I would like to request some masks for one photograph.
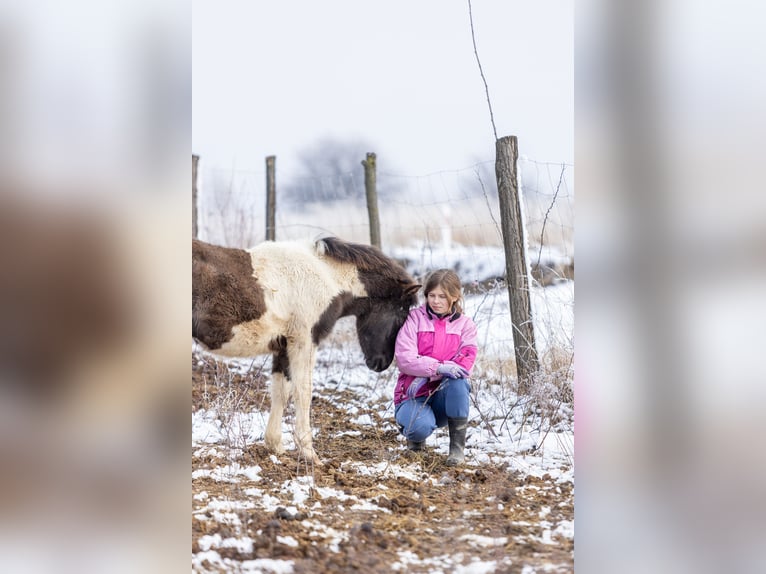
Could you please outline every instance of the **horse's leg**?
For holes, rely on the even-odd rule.
[[[292,393],[292,384],[286,342],[283,337],[272,345],[273,353],[271,392],[271,408],[265,434],[265,443],[267,448],[272,451],[278,453],[284,452],[281,428],[284,410]]]
[[[311,340],[310,334],[301,340],[293,342],[288,349],[288,354],[293,378],[296,415],[295,434],[296,445],[300,454],[309,462],[316,464],[322,464],[313,448],[312,434],[310,422],[310,411],[312,395],[312,378],[315,359],[315,346]]]

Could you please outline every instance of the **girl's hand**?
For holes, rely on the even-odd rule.
[[[407,397],[411,399],[415,398],[418,392],[428,381],[428,379],[424,377],[418,377],[411,382],[407,390]]]
[[[449,378],[454,379],[466,378],[469,376],[469,372],[462,366],[452,361],[446,361],[437,368],[437,373]]]

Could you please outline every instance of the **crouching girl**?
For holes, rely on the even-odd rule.
[[[461,282],[456,273],[448,269],[441,269],[429,274],[424,286],[425,304],[412,309],[397,337],[395,355],[398,368],[400,372],[394,392],[395,418],[400,431],[407,439],[408,449],[421,450],[427,437],[437,428],[448,426],[450,441],[447,465],[454,466],[463,462],[470,402],[469,376],[477,355],[476,327],[472,319],[463,314]]]

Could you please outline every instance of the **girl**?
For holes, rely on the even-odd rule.
[[[397,336],[395,356],[400,373],[394,392],[395,417],[401,433],[408,439],[408,448],[416,451],[422,449],[426,438],[437,428],[448,425],[450,441],[447,465],[454,466],[463,462],[469,406],[470,387],[468,378],[476,358],[476,327],[473,321],[462,313],[462,284],[456,273],[448,269],[441,269],[429,274],[424,286],[425,304],[412,310]]]

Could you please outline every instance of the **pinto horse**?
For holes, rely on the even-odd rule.
[[[399,264],[374,247],[348,242],[329,236],[311,243],[267,241],[247,250],[216,246],[193,239],[193,261],[192,334],[212,352],[226,356],[244,357],[271,353],[273,357],[270,413],[265,433],[265,446],[277,453],[283,452],[281,422],[286,403],[294,396],[296,411],[295,439],[299,454],[315,464],[320,462],[313,448],[310,424],[310,408],[312,392],[312,375],[318,343],[330,333],[339,317],[354,315],[359,343],[369,369],[380,372],[388,368],[393,359],[396,336],[417,299],[419,286]]]

